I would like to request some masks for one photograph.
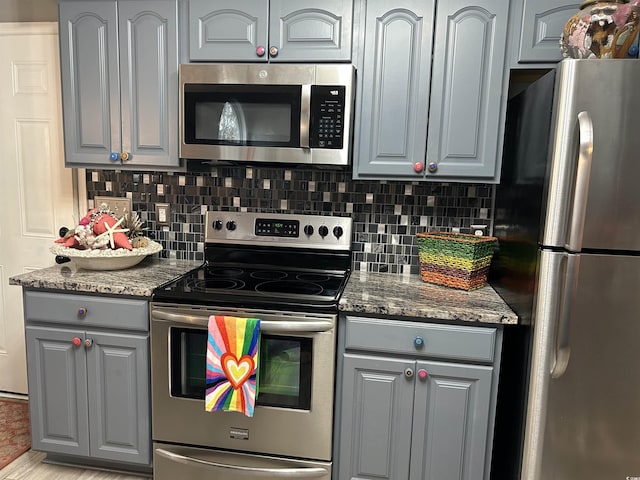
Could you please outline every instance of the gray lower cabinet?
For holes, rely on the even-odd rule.
[[[353,0],[273,0],[266,2],[259,0],[189,0],[189,21],[190,57],[192,61],[304,62],[347,61],[351,60]]]
[[[495,183],[499,181],[501,142],[499,136],[500,122],[505,106],[502,100],[509,5],[502,0],[446,0],[403,0],[392,2],[385,0],[368,0],[360,5],[360,25],[357,46],[363,53],[358,60],[357,106],[355,123],[358,127],[354,139],[354,179],[367,179],[465,181]]]
[[[59,0],[60,57],[62,76],[65,166],[72,167],[148,169],[154,167],[178,167],[178,56],[178,0]]]
[[[146,301],[27,291],[25,297],[26,338],[29,394],[33,449],[50,453],[71,456],[82,462],[90,463],[95,460],[145,466],[151,465],[150,400],[148,310]],[[128,323],[134,331],[123,331]]]
[[[510,46],[511,50],[510,61],[511,68],[529,68],[552,67],[562,59],[559,43],[566,23],[574,14],[578,12],[583,2],[575,0],[514,0],[512,4],[512,8],[510,24]]]
[[[338,479],[438,480],[444,479],[479,480],[488,478],[501,336],[496,328],[481,328],[353,317],[347,317],[345,323],[344,349],[342,356],[342,381],[339,408],[340,423],[337,444]]]

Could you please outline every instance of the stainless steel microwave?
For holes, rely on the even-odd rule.
[[[350,153],[355,74],[354,66],[346,64],[280,64],[262,65],[240,64],[182,64],[179,68],[180,100],[180,157],[184,159],[242,162],[270,162],[317,165],[349,165]]]

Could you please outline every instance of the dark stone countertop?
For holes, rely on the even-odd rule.
[[[489,285],[469,292],[423,282],[419,275],[398,275],[355,271],[352,275],[342,296],[339,307],[342,312],[363,314],[369,316],[379,315],[431,319],[499,324],[518,324],[518,317]]]
[[[351,276],[340,302],[339,308],[342,312],[389,316],[500,324],[518,324],[518,317],[489,285],[470,292],[429,284],[422,281],[418,275],[396,275],[355,271]],[[72,293],[119,295],[150,298],[156,287],[198,266],[201,262],[149,257],[134,267],[112,271],[94,271],[75,268],[73,262],[42,269],[9,278],[9,284],[34,289],[60,290]]]
[[[133,267],[121,270],[105,271],[93,271],[76,268],[72,262],[54,266],[15,276],[9,278],[9,284],[35,289],[63,290],[70,293],[86,293],[143,297],[151,297],[153,290],[158,286],[202,264],[201,262],[150,257]]]

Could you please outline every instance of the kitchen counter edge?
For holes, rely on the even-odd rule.
[[[79,269],[72,262],[41,269],[10,277],[9,284],[32,289],[62,290],[71,293],[87,293],[117,295],[140,297],[151,297],[153,290],[157,287],[201,265],[201,261],[166,259],[150,257],[135,266],[127,269],[107,271],[95,271]]]
[[[419,275],[401,275],[355,271],[351,275],[340,301],[339,310],[344,313],[359,313],[369,315],[380,315],[402,317],[497,324],[518,324],[518,317],[501,298],[490,285],[471,291],[459,290],[423,282]]]

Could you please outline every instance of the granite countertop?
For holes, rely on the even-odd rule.
[[[344,312],[406,317],[501,324],[518,324],[518,317],[489,285],[469,292],[423,282],[419,275],[397,275],[356,271],[353,272],[340,301],[339,309]]]
[[[502,324],[518,324],[518,318],[493,289],[489,285],[470,292],[429,284],[422,281],[418,275],[397,275],[354,271],[351,276],[339,304],[340,311],[364,314]],[[136,266],[122,270],[110,271],[94,271],[79,269],[71,262],[11,277],[8,284],[36,289],[63,290],[69,292],[150,297],[154,288],[202,264],[202,262],[149,257]]]
[[[122,270],[108,271],[93,271],[76,268],[72,262],[54,266],[15,276],[9,278],[9,285],[19,285],[25,288],[63,290],[70,292],[134,296],[139,297],[151,297],[154,288],[202,264],[202,262],[191,261],[187,260],[163,259],[155,257],[148,257],[136,266]]]

